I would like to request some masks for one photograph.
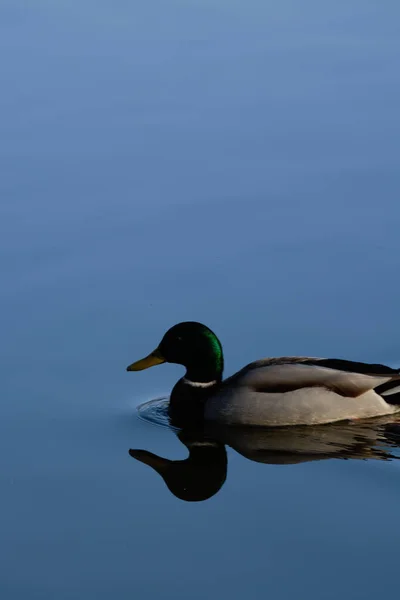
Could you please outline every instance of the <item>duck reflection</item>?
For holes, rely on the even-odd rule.
[[[170,460],[144,450],[129,450],[130,456],[141,462],[148,465],[161,475],[170,491],[178,498],[187,501],[203,501],[215,495],[223,485],[226,479],[227,469],[227,456],[226,449],[224,444],[207,436],[205,432],[183,430],[177,434],[178,439],[186,446],[190,454],[185,460]]]
[[[400,447],[400,418],[394,421],[393,416],[361,422],[355,422],[307,427],[268,428],[256,427],[249,428],[208,425],[197,428],[185,428],[177,433],[178,439],[185,445],[190,454],[185,460],[170,460],[144,450],[129,450],[130,456],[154,469],[163,479],[169,489],[177,498],[187,501],[203,501],[209,499],[219,491],[226,480],[228,464],[226,446],[230,447],[246,458],[256,462],[268,464],[292,465],[312,461],[332,459],[368,459],[385,460],[398,459],[400,455],[396,450]]]

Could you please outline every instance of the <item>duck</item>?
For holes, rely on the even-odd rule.
[[[263,358],[247,365],[230,377],[223,379],[224,359],[222,345],[216,334],[200,322],[188,321],[173,326],[165,333],[156,349],[147,356],[129,365],[127,371],[136,372],[164,363],[173,363],[186,367],[186,373],[178,381],[171,392],[168,410],[171,422],[179,427],[191,421],[195,423],[210,421],[226,425],[281,427],[301,425],[314,425],[371,418],[400,412],[400,370],[380,364],[373,364],[342,359],[293,356]]]

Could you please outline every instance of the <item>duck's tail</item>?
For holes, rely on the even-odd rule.
[[[379,386],[375,388],[375,392],[379,394],[388,404],[396,405],[400,405],[400,374],[399,376],[386,383]]]

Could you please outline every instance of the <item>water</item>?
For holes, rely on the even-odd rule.
[[[235,440],[183,437],[163,425],[163,406],[139,420],[137,406],[168,394],[182,370],[169,364],[137,374],[124,372],[126,365],[153,349],[168,326],[185,319],[201,320],[217,332],[224,346],[227,375],[261,356],[293,354],[332,356],[400,365],[399,128],[398,3],[355,0],[335,2],[195,2],[60,2],[5,0],[0,5],[1,56],[0,135],[1,387],[0,420],[1,561],[0,596],[3,600],[71,599],[250,598],[368,599],[397,593],[399,462],[382,458],[399,455],[395,430],[383,424],[361,430],[356,441],[351,427],[327,440],[311,436]],[[151,460],[147,453],[175,461],[187,459],[190,447],[189,463],[175,465],[171,485],[193,497],[179,500],[156,471],[136,458]],[[288,464],[301,445],[324,459]],[[328,457],[340,449],[355,457],[345,461]]]

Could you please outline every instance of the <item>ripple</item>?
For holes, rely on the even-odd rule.
[[[162,397],[148,401],[137,407],[139,418],[154,425],[165,427],[171,429],[177,429],[171,426],[168,414],[169,397]]]

